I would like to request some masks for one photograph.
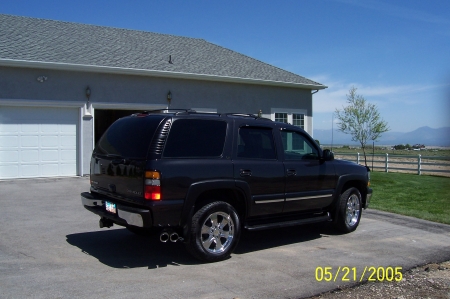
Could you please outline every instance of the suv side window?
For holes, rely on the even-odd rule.
[[[163,157],[170,158],[187,158],[200,157],[204,158],[209,157],[220,157],[223,151],[226,135],[227,123],[223,121],[211,120],[187,119],[180,119],[174,121],[171,127],[167,142],[164,150]]]
[[[281,133],[282,141],[284,152],[284,156],[285,160],[305,160],[303,159],[315,160],[319,159],[319,154],[317,148],[313,145],[309,139],[299,132],[282,130]]]
[[[273,136],[272,129],[268,128],[244,127],[240,127],[239,131],[237,147],[237,157],[243,158],[260,159],[276,159],[276,153],[275,149]]]

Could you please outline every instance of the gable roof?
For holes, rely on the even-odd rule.
[[[314,89],[324,89],[326,86],[303,77],[201,39],[148,32],[57,21],[0,14],[0,65],[56,69],[145,75],[167,77],[272,85],[276,85]]]

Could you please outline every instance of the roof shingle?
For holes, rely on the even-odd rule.
[[[326,88],[322,84],[265,63],[239,53],[200,39],[133,30],[131,30],[41,19],[0,14],[0,62],[8,60],[67,64],[155,71],[202,75],[288,83],[304,85],[311,85],[311,89]],[[168,63],[170,55],[173,63]]]

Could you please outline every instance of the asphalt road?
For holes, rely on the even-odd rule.
[[[0,181],[0,298],[174,298],[303,298],[333,289],[341,285],[354,283],[353,271],[348,277],[350,282],[342,282],[343,272],[338,272],[335,282],[316,281],[316,268],[329,266],[334,274],[341,267],[355,267],[357,281],[367,267],[401,267],[405,270],[420,264],[450,260],[450,226],[415,219],[371,210],[364,211],[359,228],[353,234],[337,235],[326,225],[312,225],[256,232],[245,232],[237,249],[230,259],[220,263],[206,264],[199,263],[188,254],[181,243],[161,243],[158,238],[145,238],[136,236],[124,229],[116,226],[110,229],[98,229],[98,217],[82,207],[79,194],[89,188],[88,178],[61,178],[6,181]]]

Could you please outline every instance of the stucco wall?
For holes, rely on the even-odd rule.
[[[90,102],[93,108],[130,109],[147,109],[167,107],[167,93],[171,91],[172,97],[171,108],[209,108],[216,109],[218,113],[235,112],[257,114],[260,109],[265,116],[270,116],[271,108],[300,109],[305,110],[307,131],[312,134],[312,97],[311,90],[296,88],[247,84],[243,84],[180,79],[99,73],[73,72],[43,69],[0,67],[0,102],[16,103],[24,102],[28,105],[40,105],[55,106],[71,104],[80,108],[80,117],[82,132],[80,142],[82,146],[83,173],[89,173],[89,158],[93,144],[93,130],[92,119],[88,117],[82,117],[87,99],[85,93],[86,87],[89,86],[91,90]],[[38,82],[37,77],[44,78],[43,82]]]

